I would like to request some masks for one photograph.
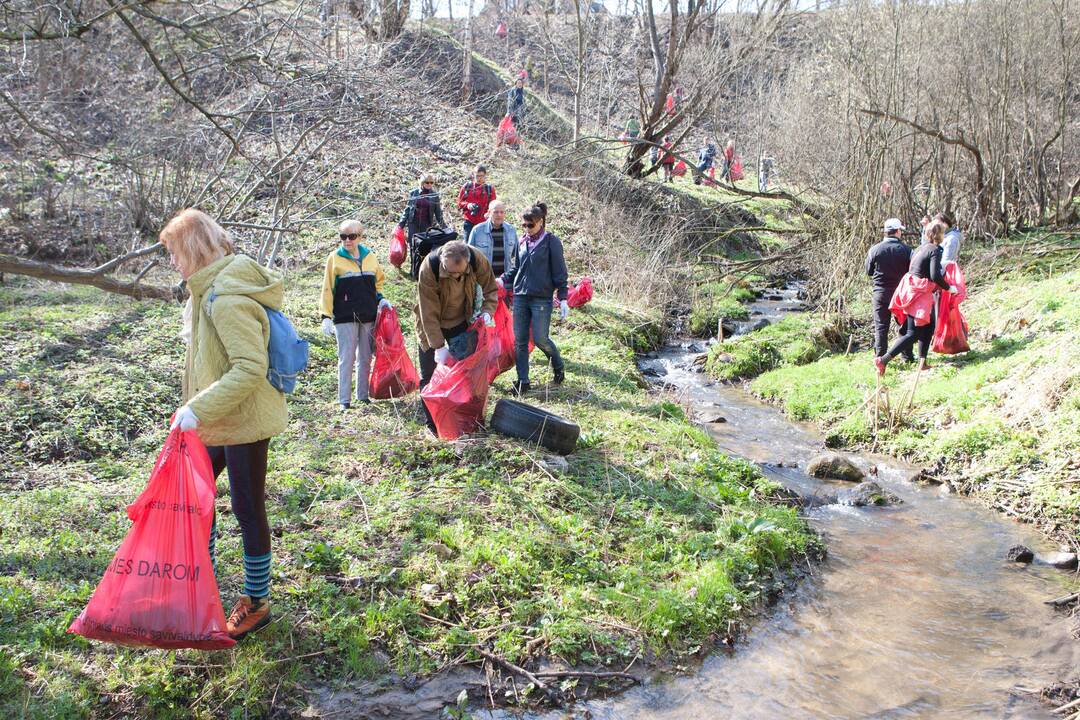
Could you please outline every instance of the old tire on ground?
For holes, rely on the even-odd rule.
[[[501,398],[495,405],[490,425],[493,430],[507,436],[518,438],[537,444],[562,455],[570,454],[575,449],[580,432],[578,425],[545,410],[517,401]]]

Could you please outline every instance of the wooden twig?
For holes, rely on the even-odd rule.
[[[636,684],[640,684],[640,679],[628,673],[615,671],[598,672],[588,671],[576,671],[568,670],[566,671],[546,671],[534,673],[537,677],[558,678],[568,677],[573,678],[579,677],[593,679],[621,679],[628,680]]]
[[[1080,592],[1045,601],[1043,603],[1056,607],[1060,607],[1068,605],[1075,602],[1080,602]]]
[[[534,674],[529,671],[514,664],[509,661],[494,654],[479,646],[475,646],[479,654],[493,663],[513,673],[523,677],[543,692],[554,703],[559,702],[559,694],[555,689],[550,687],[541,680]]]

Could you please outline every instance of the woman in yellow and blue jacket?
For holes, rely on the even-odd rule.
[[[368,403],[368,380],[374,340],[374,325],[378,311],[391,305],[381,294],[384,274],[374,253],[360,242],[365,238],[359,221],[347,220],[339,228],[340,245],[327,259],[320,303],[323,333],[328,336],[336,336],[338,357],[338,400],[343,411],[351,408],[352,379],[354,367],[356,374],[356,401]]]

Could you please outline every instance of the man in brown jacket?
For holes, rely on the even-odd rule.
[[[425,387],[433,375],[436,365],[446,363],[451,356],[460,361],[476,350],[476,334],[467,332],[471,321],[480,315],[488,327],[494,326],[493,316],[497,305],[497,284],[486,256],[460,241],[453,241],[432,252],[421,264],[418,276],[418,303],[415,309],[421,376],[420,387]]]

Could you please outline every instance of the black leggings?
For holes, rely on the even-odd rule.
[[[915,318],[908,315],[903,329],[903,333],[883,357],[885,363],[902,353],[910,353],[913,345],[917,340],[919,348],[919,358],[925,360],[927,357],[934,330],[934,322],[919,326],[915,326]]]
[[[232,509],[241,529],[244,555],[252,557],[262,556],[271,552],[271,540],[265,502],[265,486],[269,438],[255,442],[236,445],[207,447],[216,480],[223,469],[228,468]]]

